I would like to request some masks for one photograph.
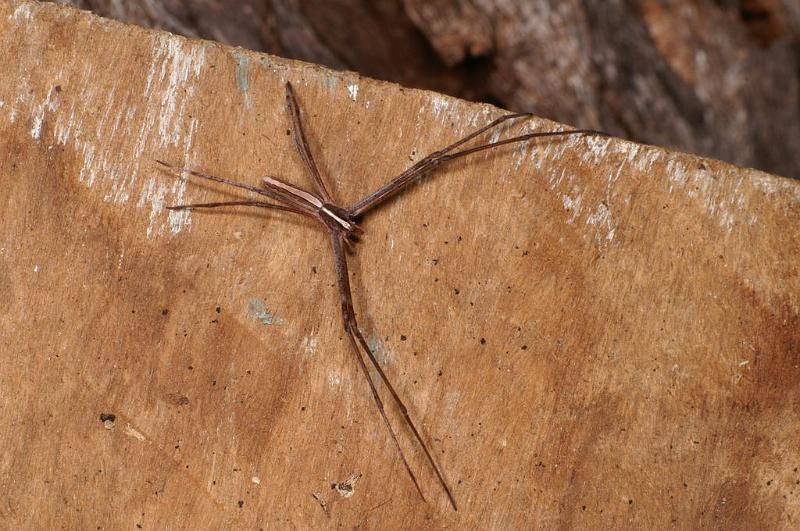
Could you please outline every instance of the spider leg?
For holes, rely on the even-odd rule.
[[[394,400],[398,406],[405,421],[412,431],[416,439],[422,448],[442,487],[445,491],[454,510],[458,510],[454,497],[449,487],[446,482],[440,469],[434,460],[429,450],[423,440],[416,426],[410,417],[407,409],[404,403],[396,391],[369,347],[354,317],[352,319],[352,331],[358,339],[363,349],[367,354],[372,364],[376,369],[382,380],[389,390]]]
[[[416,477],[411,469],[406,457],[400,445],[395,432],[386,414],[383,402],[378,393],[374,383],[363,358],[355,338],[353,329],[349,326],[347,328],[348,335],[360,366],[362,372],[365,376],[369,385],[373,399],[379,411],[384,423],[397,450],[403,464],[422,500],[427,502]]]
[[[169,210],[189,210],[197,208],[213,208],[231,206],[252,206],[297,212],[295,210],[286,206],[260,201],[230,201],[222,202],[200,203],[185,204],[169,206],[165,207]]]
[[[333,246],[335,263],[339,284],[344,326],[350,340],[360,368],[368,383],[374,401],[376,405],[404,466],[421,498],[426,501],[416,477],[411,468],[388,418],[385,411],[384,404],[378,393],[359,347],[359,339],[360,333],[357,328],[350,289],[347,265],[340,234],[335,231],[330,231]]]
[[[451,144],[440,150],[433,152],[416,163],[411,167],[423,165],[426,161],[451,151],[470,141],[478,136],[499,125],[509,120],[514,119],[533,116],[532,113],[514,113],[501,116],[488,124],[482,127],[459,140]]]
[[[217,182],[253,192],[258,193],[256,194],[268,196],[262,188],[232,180],[219,177],[210,174],[172,165],[160,160],[156,160],[157,163],[168,170],[179,174],[184,172],[203,179]]]
[[[595,130],[583,129],[577,129],[566,131],[551,131],[530,133],[509,138],[476,146],[438,157],[439,162],[447,161],[481,151],[497,147],[508,144],[522,142],[537,138],[552,137],[562,137],[576,135],[586,135],[607,136],[606,134]]]
[[[532,116],[532,113],[515,113],[504,115],[453,143],[440,150],[435,151],[424,157],[408,168],[397,177],[388,183],[384,187],[388,186],[397,181],[402,175],[416,176],[421,174],[430,165],[432,161],[470,141],[478,136],[503,123],[509,120]],[[357,208],[362,201],[351,207],[351,213],[355,211],[362,212],[366,210]]]
[[[517,136],[502,140],[483,144],[452,153],[450,151],[482,132],[494,124],[494,122],[480,131],[473,134],[442,150],[432,153],[407,169],[373,192],[369,194],[351,206],[348,211],[352,217],[357,217],[381,204],[391,197],[431,171],[439,165],[445,162],[481,151],[498,147],[507,144],[524,142],[536,138],[576,135],[604,135],[604,133],[592,130],[585,129],[566,131],[555,131],[531,133]],[[517,117],[520,115],[506,115],[512,117]]]
[[[319,195],[323,198],[325,203],[334,203],[324,184],[312,155],[303,126],[300,113],[300,108],[291,84],[288,81],[285,86],[286,90],[286,97],[287,105],[292,122],[292,130],[296,148],[300,155],[304,165],[315,186]]]

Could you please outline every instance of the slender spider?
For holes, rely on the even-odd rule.
[[[326,188],[311,153],[301,119],[301,112],[292,85],[286,82],[286,103],[291,120],[295,146],[314,185],[315,192],[308,191],[271,176],[264,177],[259,187],[172,165],[159,160],[159,164],[170,170],[225,184],[269,198],[276,202],[247,200],[176,205],[167,207],[172,210],[234,206],[249,206],[286,211],[306,216],[320,223],[327,231],[331,241],[340,295],[344,327],[350,340],[359,366],[368,383],[374,401],[405,468],[421,498],[425,499],[417,479],[409,464],[385,411],[383,401],[369,372],[364,354],[376,370],[425,455],[453,509],[457,510],[455,498],[440,469],[410,416],[408,410],[370,348],[357,322],[351,293],[345,249],[352,250],[362,231],[356,223],[362,216],[418,180],[434,171],[443,163],[478,152],[507,144],[523,142],[531,139],[572,135],[603,134],[596,131],[584,129],[579,130],[530,133],[458,150],[465,143],[508,120],[532,116],[528,113],[507,114],[446,147],[423,158],[379,188],[348,207],[338,206]]]

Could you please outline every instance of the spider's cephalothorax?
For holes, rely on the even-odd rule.
[[[361,230],[357,225],[349,212],[345,209],[325,200],[313,193],[285,182],[277,178],[268,176],[261,181],[266,195],[290,208],[296,209],[322,223],[330,230],[342,235],[346,242],[354,242]]]
[[[329,228],[342,233],[345,242],[349,244],[354,243],[358,240],[358,236],[362,233],[362,229],[357,225],[354,219],[347,210],[338,206],[328,203],[324,203],[318,213]]]
[[[171,210],[236,206],[248,206],[287,211],[307,216],[319,222],[326,228],[331,240],[340,293],[344,328],[351,341],[358,364],[368,383],[374,400],[403,464],[420,496],[424,499],[420,486],[407,460],[385,411],[383,401],[367,366],[367,361],[372,365],[385,385],[405,422],[420,446],[453,508],[457,509],[455,499],[441,471],[413,421],[405,405],[370,348],[358,324],[353,304],[344,249],[356,241],[361,231],[355,221],[419,179],[431,173],[448,161],[504,145],[549,137],[565,137],[571,135],[596,135],[601,133],[589,130],[533,132],[461,149],[464,144],[507,121],[530,116],[525,113],[503,115],[454,143],[423,158],[385,184],[347,208],[337,206],[325,186],[310,150],[303,127],[299,105],[291,85],[286,83],[286,98],[295,145],[316,192],[310,192],[270,176],[262,179],[262,186],[256,186],[219,177],[198,171],[181,169],[161,161],[157,161],[166,168],[183,171],[198,177],[228,185],[270,198],[274,203],[255,199],[170,206]]]

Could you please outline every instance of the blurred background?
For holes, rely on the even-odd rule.
[[[411,87],[427,88],[470,100],[488,102],[510,110],[524,111],[579,127],[598,129],[633,140],[674,148],[800,179],[800,0],[56,0],[121,21],[146,26],[348,70]]]

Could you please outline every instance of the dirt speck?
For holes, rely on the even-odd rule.
[[[174,405],[179,406],[184,406],[189,404],[189,398],[179,393],[168,393],[166,396],[167,401]]]
[[[100,420],[104,426],[108,430],[114,430],[115,426],[115,422],[116,416],[110,413],[100,413]]]
[[[328,505],[326,501],[322,495],[318,492],[314,492],[313,491],[312,496],[319,504],[321,508],[322,508],[326,515],[329,515],[328,509]]]

